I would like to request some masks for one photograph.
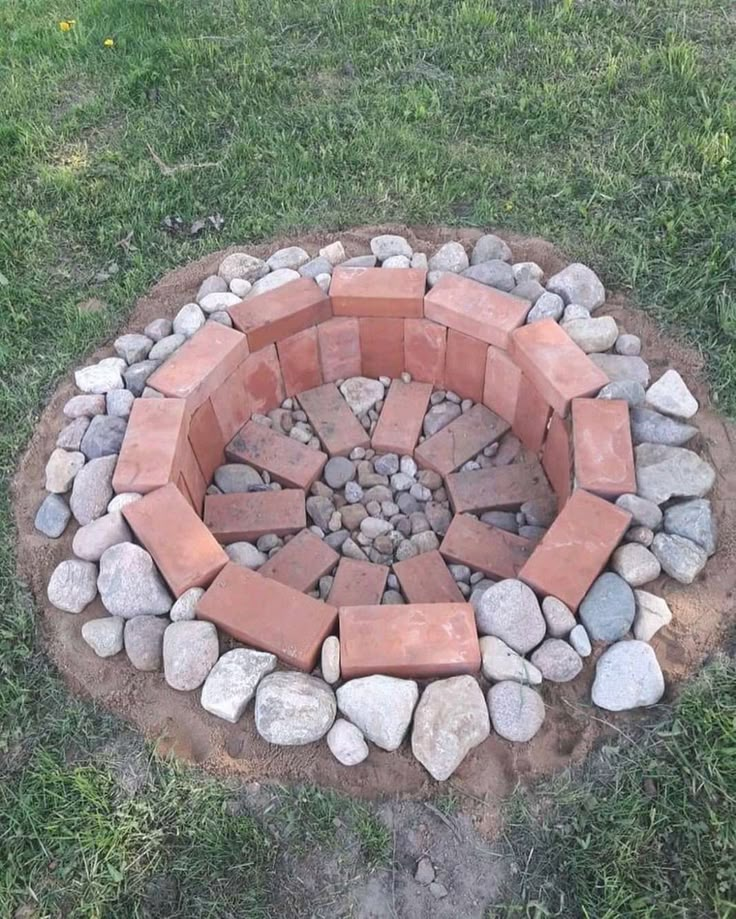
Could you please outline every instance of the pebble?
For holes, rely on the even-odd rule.
[[[203,685],[200,702],[203,708],[210,713],[233,724],[238,722],[255,693],[260,680],[275,669],[278,660],[274,654],[243,648],[236,648],[226,653],[219,658],[207,675]]]
[[[368,559],[363,551],[349,535],[338,543],[343,555],[354,560],[363,561],[367,561]],[[332,547],[335,548],[334,544]]]
[[[655,443],[673,446],[682,446],[692,439],[699,431],[696,427],[686,424],[655,411],[641,406],[634,406],[630,411],[632,438],[634,444],[647,443]]]
[[[164,634],[169,624],[168,620],[162,617],[152,616],[140,616],[126,621],[124,631],[124,645],[126,653],[131,663],[139,671],[156,671],[160,669],[162,664],[163,644]]]
[[[382,535],[389,533],[392,529],[391,523],[376,517],[367,516],[360,523],[360,530],[370,541]]]
[[[252,299],[269,291],[274,290],[299,278],[309,266],[313,266],[315,262],[309,262],[298,271],[287,269],[280,269],[266,275],[253,283],[251,288],[245,296],[246,300]],[[306,276],[315,277],[311,272]],[[321,273],[317,271],[314,273]]]
[[[662,377],[650,386],[646,393],[646,402],[657,411],[683,419],[690,419],[698,410],[698,403],[680,375],[676,370],[670,369],[665,372]]]
[[[556,638],[551,638],[544,641],[531,655],[531,663],[538,668],[544,679],[554,682],[567,682],[575,678],[583,668],[582,659],[575,649],[566,641]]]
[[[115,615],[102,618],[92,619],[82,625],[81,634],[83,639],[92,649],[98,657],[105,658],[113,656],[123,650],[123,639],[125,620]]]
[[[490,511],[482,514],[480,518],[482,522],[502,530],[516,534],[518,531],[518,525],[516,516],[513,512],[503,511]]]
[[[178,312],[173,321],[173,333],[182,335],[186,338],[193,336],[204,324],[206,320],[205,314],[198,304],[194,303],[187,303]]]
[[[321,257],[317,257],[301,266],[298,272],[300,276],[314,278],[324,274],[332,275],[333,267],[331,263],[328,259]]]
[[[592,690],[592,700],[595,705],[610,711],[621,711],[654,705],[659,701],[664,693],[664,679],[654,651],[649,644],[636,640],[618,642],[606,650],[598,660]]]
[[[120,511],[105,514],[78,529],[74,536],[72,544],[72,550],[77,557],[88,561],[97,562],[108,548],[123,542],[129,542],[133,539],[131,532]]]
[[[266,262],[245,252],[239,251],[226,256],[220,265],[218,273],[228,284],[236,278],[254,282],[268,273],[269,269]]]
[[[533,280],[539,282],[543,280],[544,274],[543,270],[536,262],[529,261],[512,264],[512,268],[517,285],[518,284],[528,280]],[[491,257],[506,259],[502,255],[496,255]]]
[[[340,646],[339,639],[335,636],[328,636],[323,643],[321,651],[321,669],[324,680],[329,684],[334,684],[338,682],[340,678]]]
[[[637,335],[622,333],[618,337],[615,343],[614,349],[618,354],[630,356],[636,356],[640,354],[641,350],[641,340]]]
[[[231,281],[229,287],[230,291],[241,298],[245,298],[252,288],[252,282],[242,279],[236,278]]]
[[[635,447],[635,458],[638,495],[660,505],[674,497],[703,497],[712,488],[715,481],[715,471],[710,465],[693,452],[684,448],[645,443]]]
[[[153,341],[157,342],[171,334],[173,327],[172,321],[167,318],[158,318],[149,323],[144,330],[144,334]]]
[[[426,505],[424,512],[431,529],[439,536],[443,536],[449,528],[452,519],[452,515],[448,508],[436,503],[430,502]]]
[[[230,463],[216,468],[214,475],[214,483],[222,493],[242,493],[250,491],[253,486],[263,486],[263,480],[259,472],[250,466],[242,463]]]
[[[124,418],[107,415],[93,416],[81,443],[81,451],[88,460],[119,454],[127,427],[127,422]]]
[[[345,457],[339,456],[334,456],[329,459],[326,464],[323,471],[323,478],[330,487],[336,490],[342,489],[347,483],[355,478],[356,473],[355,464]]]
[[[618,327],[614,319],[609,316],[603,316],[574,320],[564,323],[562,327],[574,342],[586,353],[598,353],[607,351],[613,346],[618,337]]]
[[[241,302],[241,298],[237,293],[231,292],[214,292],[209,294],[199,301],[200,308],[205,315],[211,315],[217,312],[224,311]]]
[[[414,483],[413,477],[403,472],[398,472],[391,476],[391,486],[394,492],[404,492],[409,491]]]
[[[79,613],[94,600],[97,594],[97,566],[90,562],[72,559],[63,561],[55,568],[50,578],[47,589],[47,596],[52,605],[63,611],[71,613]]]
[[[121,419],[128,419],[135,399],[134,393],[126,389],[122,390],[113,390],[106,394],[106,402],[107,414]],[[102,416],[96,416],[101,418]]]
[[[176,333],[165,337],[155,344],[151,350],[150,355],[151,359],[163,362],[178,350],[186,342],[186,336],[180,333]]]
[[[150,555],[141,547],[128,542],[115,545],[107,549],[100,558],[100,567],[97,585],[103,605],[111,615],[119,615],[126,619],[141,615],[159,615],[168,613],[173,604],[173,600]]]
[[[596,274],[588,267],[580,263],[572,263],[549,278],[546,286],[548,290],[561,296],[566,304],[571,303],[579,304],[592,311],[603,305],[605,298],[605,288]]]
[[[373,238],[370,243],[370,247],[373,254],[380,262],[392,256],[401,255],[411,259],[413,253],[411,247],[406,239],[401,236],[390,234],[385,234]]]
[[[615,502],[617,506],[631,513],[632,517],[632,524],[647,527],[655,531],[660,525],[663,518],[663,514],[659,506],[653,502],[633,494],[625,494],[618,497]]]
[[[534,593],[527,585],[516,579],[506,579],[498,582],[488,589],[481,599],[476,617],[478,629],[481,634],[493,635],[501,639],[515,651],[523,655],[539,644],[545,636],[546,626],[538,601]]]
[[[85,456],[79,451],[68,451],[57,447],[51,454],[45,468],[45,486],[46,490],[55,494],[67,493],[72,486],[75,478],[85,464]]]
[[[622,380],[606,384],[598,393],[597,398],[604,399],[621,399],[625,401],[632,407],[638,406],[644,403],[645,395],[645,391],[643,386],[640,382],[633,380]]]
[[[523,514],[527,524],[540,527],[549,527],[554,521],[557,515],[558,506],[556,497],[552,496],[544,498],[538,498],[532,499],[523,503],[520,508],[520,512]]]
[[[663,528],[666,533],[687,538],[704,549],[709,556],[713,555],[716,550],[717,542],[717,526],[710,501],[702,498],[696,498],[669,506],[664,514]]]
[[[179,691],[191,691],[202,685],[218,658],[219,654],[219,642],[216,627],[211,622],[197,621],[178,621],[170,624],[164,633],[163,646],[163,657],[164,677],[168,685]]]
[[[413,534],[410,538],[417,551],[417,554],[421,554],[434,551],[439,548],[439,541],[436,534],[430,530]]]
[[[266,261],[272,272],[281,269],[289,269],[296,270],[310,260],[310,256],[302,247],[296,246],[289,246],[278,250],[271,255]],[[319,251],[321,256],[326,257],[323,251]]]
[[[117,461],[117,456],[111,455],[91,460],[81,468],[74,479],[70,501],[70,507],[75,518],[80,525],[85,525],[104,514],[113,495],[112,478]]]
[[[335,721],[336,709],[335,695],[332,690],[324,681],[309,675],[293,672],[276,672],[265,676],[259,683],[256,691],[255,720],[257,732],[269,743],[283,745],[302,745],[317,741],[325,735]]]
[[[470,267],[461,272],[462,277],[467,278],[502,291],[509,292],[515,287],[515,279],[510,265],[500,260],[489,260]]]
[[[376,675],[351,680],[337,689],[337,705],[340,713],[358,727],[367,739],[388,752],[398,749],[406,734],[419,696],[418,686],[415,681],[380,675]]]
[[[577,624],[571,631],[568,637],[569,642],[578,654],[584,658],[589,656],[592,652],[592,648],[589,636],[585,628],[582,624]]]
[[[469,582],[471,574],[470,568],[468,566],[460,564],[448,564],[448,568],[453,578],[457,582]]]
[[[651,549],[665,572],[677,581],[684,584],[691,584],[705,567],[708,556],[703,548],[685,537],[663,533],[657,533],[654,538]]]
[[[532,739],[540,729],[545,719],[545,708],[541,696],[532,688],[514,681],[503,681],[497,683],[489,690],[487,698],[491,721],[494,729],[504,739],[514,742],[526,742]]]
[[[428,269],[433,271],[438,270],[459,273],[468,268],[470,263],[466,252],[464,248],[459,242],[452,241],[442,245],[428,261]]]
[[[423,431],[425,436],[429,437],[441,430],[462,414],[460,405],[448,401],[434,405],[429,410],[426,414],[423,421]]]
[[[611,564],[613,571],[620,575],[631,587],[639,587],[657,578],[661,572],[661,567],[655,556],[645,546],[632,542],[618,547],[612,555]]]
[[[335,510],[335,506],[329,498],[314,495],[306,498],[306,509],[307,513],[314,523],[324,531],[328,530],[331,517]]]
[[[487,679],[496,682],[508,680],[535,685],[542,684],[542,675],[538,668],[517,653],[500,639],[494,636],[484,636],[479,639],[482,659],[482,672]]]
[[[225,279],[217,275],[210,275],[201,283],[196,296],[198,302],[204,297],[211,293],[224,292],[228,290],[228,284]]]
[[[341,718],[337,718],[327,734],[326,740],[328,747],[337,760],[343,765],[348,766],[356,765],[364,761],[369,756],[369,750],[362,733],[357,727],[346,720]]]
[[[623,578],[613,572],[605,572],[597,578],[584,598],[579,609],[579,616],[589,634],[591,639],[609,642],[616,641],[624,636],[630,629],[634,618],[635,608],[633,591]]]
[[[238,541],[230,544],[224,547],[228,558],[235,563],[254,571],[261,567],[268,560],[266,554],[260,551],[253,545],[246,541]]]
[[[654,537],[654,533],[650,528],[638,526],[630,528],[625,535],[626,541],[631,542],[638,543],[648,548],[651,544]]]
[[[563,314],[564,308],[564,304],[561,297],[556,294],[548,292],[544,292],[536,301],[527,316],[526,322],[528,324],[548,318],[559,321]]]
[[[196,618],[196,608],[199,601],[205,593],[204,589],[199,587],[192,587],[186,591],[176,600],[169,613],[169,617],[172,622],[192,620]]]
[[[123,359],[126,364],[132,364],[145,359],[153,345],[153,341],[148,336],[137,333],[128,333],[117,338],[113,343],[113,347],[117,355]]]
[[[385,591],[381,601],[383,605],[401,605],[405,603],[404,599],[401,593],[396,590],[390,589]]]
[[[148,387],[146,385],[148,379],[159,366],[159,361],[146,360],[130,366],[125,372],[124,377],[126,386],[136,397],[140,397]],[[152,391],[154,398],[161,398],[161,395]]]
[[[124,388],[120,367],[107,364],[100,363],[77,370],[74,375],[76,385],[83,393],[94,394],[105,394],[111,390]]]
[[[383,384],[377,380],[364,377],[352,377],[344,381],[339,388],[341,393],[356,416],[362,415],[369,411],[376,403],[384,398],[385,390]]]
[[[636,612],[633,629],[634,637],[638,640],[648,642],[664,626],[670,623],[672,619],[672,613],[668,604],[663,598],[642,590],[635,590]]]
[[[49,538],[57,538],[62,535],[71,517],[71,512],[65,499],[58,494],[53,493],[47,495],[39,507],[34,519],[35,528]]]
[[[541,606],[543,615],[546,622],[548,634],[554,638],[562,638],[567,637],[576,624],[575,617],[567,605],[558,599],[552,596],[548,596],[543,599]]]

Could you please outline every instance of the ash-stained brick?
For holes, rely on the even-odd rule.
[[[419,465],[433,470],[442,475],[446,475],[477,455],[484,447],[496,441],[509,430],[510,425],[481,404],[477,404],[419,445],[413,453]]]
[[[272,491],[209,495],[205,496],[204,517],[205,523],[217,540],[225,544],[240,541],[251,541],[267,534],[285,535],[299,531],[306,526],[305,496],[301,489],[285,489],[278,491]]]

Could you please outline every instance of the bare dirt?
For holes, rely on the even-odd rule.
[[[206,713],[199,705],[199,692],[179,693],[166,685],[161,674],[134,671],[122,654],[111,660],[98,660],[81,639],[81,623],[105,613],[98,600],[77,617],[49,606],[45,588],[54,566],[71,555],[72,524],[62,538],[52,542],[33,529],[34,515],[44,496],[44,468],[64,421],[62,405],[76,392],[71,372],[55,391],[20,462],[13,486],[20,574],[32,590],[38,605],[42,639],[48,654],[73,693],[91,699],[120,715],[164,750],[198,763],[212,773],[239,777],[250,782],[307,782],[356,796],[387,800],[401,798],[406,809],[453,788],[463,799],[478,831],[489,833],[495,828],[499,806],[515,787],[584,759],[604,733],[630,725],[648,714],[602,715],[589,702],[596,654],[587,660],[583,673],[570,684],[543,686],[547,715],[543,728],[530,743],[516,746],[493,735],[471,753],[446,785],[435,784],[411,754],[408,744],[392,754],[373,748],[367,761],[352,769],[339,765],[323,743],[297,748],[269,746],[255,731],[251,709],[238,725],[230,725]],[[691,446],[704,455],[718,472],[712,497],[720,529],[719,549],[696,584],[686,588],[665,578],[647,588],[666,597],[673,611],[673,622],[652,641],[669,687],[664,701],[670,701],[680,681],[698,669],[733,621],[733,595],[735,583],[736,479],[734,448],[736,429],[713,410],[704,380],[702,356],[660,332],[646,315],[629,307],[623,297],[611,293],[605,307],[626,331],[639,334],[655,380],[668,367],[677,367],[702,405],[696,419],[701,433]],[[416,250],[431,252],[450,238],[471,245],[481,232],[430,227],[383,226],[287,237],[247,248],[262,257],[284,245],[300,244],[312,253],[332,239],[341,238],[350,256],[369,252],[368,240],[381,231],[405,234]],[[140,331],[154,317],[173,316],[183,304],[192,300],[201,281],[215,271],[225,252],[218,252],[168,274],[135,304],[127,329]],[[534,260],[550,275],[570,261],[545,240],[506,236],[516,261]],[[108,346],[89,356],[90,362],[113,352]],[[433,916],[444,915],[435,902]]]

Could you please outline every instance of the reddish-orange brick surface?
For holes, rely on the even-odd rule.
[[[395,452],[401,455],[411,455],[421,432],[424,417],[432,390],[432,384],[416,382],[405,383],[398,379],[393,379],[372,438],[372,446],[375,451],[381,453]]]
[[[320,474],[328,458],[324,453],[308,447],[255,421],[249,421],[227,446],[226,453],[228,461],[246,463],[261,471],[267,471],[275,481],[292,488],[301,488],[308,490]]]
[[[325,383],[361,375],[361,362],[359,324],[357,318],[345,317],[335,317],[319,324],[317,328],[322,373]]]
[[[536,544],[532,541],[485,524],[471,517],[464,515],[457,515],[453,519],[440,547],[440,552],[447,561],[468,566],[496,578],[515,578],[531,554]]]
[[[248,346],[246,338],[242,333],[217,323],[209,323],[200,328],[188,341],[148,378],[148,385],[167,396],[186,399],[188,407],[192,412],[197,408],[217,389],[248,355]]]
[[[333,273],[329,292],[335,316],[384,317],[421,317],[423,313],[423,299],[426,287],[426,270],[419,269],[342,267],[337,265]]]
[[[367,447],[370,442],[369,436],[349,407],[337,388],[333,383],[327,383],[320,387],[299,393],[299,401],[310,422],[329,456],[348,455],[355,446]]]
[[[424,316],[441,324],[504,349],[508,348],[510,332],[522,325],[531,306],[530,302],[491,288],[472,280],[449,273],[443,276],[425,297]]]
[[[552,595],[563,601],[574,611],[604,567],[630,523],[631,514],[603,499],[582,490],[576,490],[519,573],[519,577],[542,595]]]
[[[196,513],[201,517],[203,509],[203,502],[208,483],[205,479],[190,443],[187,441],[183,447],[181,461],[181,476],[186,484],[186,492]]]
[[[281,340],[277,343],[277,350],[285,388],[287,396],[291,396],[305,389],[310,389],[321,385],[323,381],[321,370],[316,327],[310,327]]]
[[[444,326],[426,319],[406,319],[404,323],[404,368],[415,381],[426,382],[439,386],[443,386],[445,363],[447,330]]]
[[[192,416],[189,428],[189,440],[205,480],[209,483],[216,469],[225,462],[224,448],[226,442],[215,413],[210,399],[205,402],[196,410]]]
[[[487,350],[487,356],[482,403],[512,425],[514,419],[521,376],[521,372],[507,352],[490,345]]]
[[[274,580],[232,562],[225,566],[198,604],[197,618],[213,622],[226,633],[248,646],[276,654],[284,664],[308,672],[315,667],[323,640],[336,628],[337,609]]]
[[[558,499],[558,509],[562,509],[572,493],[572,481],[573,469],[571,427],[569,419],[564,419],[553,411],[541,458],[543,468]]]
[[[329,298],[312,278],[299,278],[277,288],[243,301],[230,308],[229,312],[235,328],[246,334],[250,350],[255,351],[327,319],[332,315]]]
[[[177,479],[180,473],[181,455],[186,442],[189,423],[189,413],[185,399],[136,399],[133,404],[121,449],[113,477],[113,488],[116,493],[127,492],[147,493]]]
[[[310,591],[324,574],[328,574],[337,564],[341,556],[325,542],[307,529],[298,533],[265,563],[258,571],[262,576],[271,578],[297,590],[304,592]]]
[[[299,531],[306,526],[305,494],[299,489],[285,489],[278,491],[253,492],[205,496],[204,521],[219,542],[226,544],[238,541],[250,541],[267,534],[285,535]]]
[[[448,474],[479,453],[484,447],[500,438],[509,428],[509,424],[482,405],[478,404],[420,444],[415,451],[415,457],[419,465],[433,470],[442,475]]]
[[[389,567],[364,561],[350,559],[346,557],[342,557],[339,562],[332,587],[328,596],[328,602],[336,607],[380,604],[384,591],[389,571]]]
[[[245,389],[246,368],[252,357],[248,356],[212,394],[209,400],[211,404],[220,429],[226,442],[235,434],[250,417],[251,411],[251,401]]]
[[[552,319],[545,319],[525,326],[513,333],[511,355],[523,372],[537,388],[541,396],[563,417],[567,414],[571,400],[576,397],[594,395],[608,382],[608,378],[572,340],[562,328]]]
[[[400,585],[402,592],[409,603],[464,603],[464,598],[439,551],[435,550],[424,553],[394,564],[393,568]]]
[[[404,368],[404,320],[394,318],[361,318],[359,322],[361,353],[361,360],[364,376],[371,377],[387,376],[393,378],[400,376]]]
[[[535,458],[527,462],[515,463],[507,466],[493,467],[470,471],[463,471],[448,475],[445,482],[446,488],[455,513],[473,512],[478,513],[490,510],[516,510],[527,500],[550,497],[552,492],[541,466]]]
[[[137,538],[151,555],[174,595],[178,597],[192,587],[207,587],[228,560],[227,555],[174,484],[171,483],[122,508],[123,514]]]
[[[455,392],[463,398],[469,398],[476,402],[481,402],[483,395],[485,371],[488,345],[483,341],[449,328],[447,335],[444,384],[446,388]]]
[[[269,345],[249,355],[243,366],[243,378],[245,390],[251,413],[265,413],[278,406],[283,402],[285,395],[283,380],[275,346]]]
[[[586,399],[573,399],[572,410],[575,475],[577,486],[604,497],[615,498],[622,494],[636,492],[636,482],[628,403],[622,400]]]
[[[538,452],[542,447],[546,434],[551,408],[535,386],[526,376],[522,375],[518,390],[518,395],[514,419],[512,426],[513,432],[527,449],[533,452]]]
[[[469,603],[443,603],[341,607],[339,616],[340,632],[341,672],[345,679],[377,674],[409,678],[441,677],[476,672],[480,667],[480,649],[473,611]]]

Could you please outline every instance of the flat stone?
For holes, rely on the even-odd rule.
[[[296,246],[290,246],[278,250],[271,255],[266,261],[272,272],[281,269],[289,269],[296,270],[302,265],[309,261],[309,255],[302,247]]]
[[[119,454],[127,427],[127,422],[124,418],[107,415],[93,416],[81,443],[81,452],[89,459],[95,459],[101,457]]]
[[[74,375],[76,385],[83,393],[94,394],[104,394],[114,389],[123,389],[124,385],[120,367],[100,363],[77,370]]]
[[[105,396],[101,394],[75,395],[67,401],[63,408],[63,414],[69,418],[89,417],[99,414],[104,414],[106,410],[106,405]]]
[[[512,258],[512,254],[511,250],[504,240],[493,234],[485,234],[476,241],[471,257],[471,264],[476,265],[491,260],[501,260],[506,262],[510,262]],[[542,274],[535,278],[539,280]],[[531,265],[534,263],[526,263],[525,264]],[[521,266],[516,265],[517,269]]]
[[[168,685],[180,691],[191,691],[202,685],[218,658],[219,652],[219,642],[216,628],[211,622],[197,621],[178,621],[170,624],[164,633],[163,652],[164,677]]]
[[[490,688],[487,698],[490,716],[493,728],[502,738],[514,742],[526,742],[532,739],[540,729],[545,719],[545,707],[541,696],[534,690],[527,686],[514,681],[501,681]]]
[[[500,581],[487,590],[480,602],[480,608],[475,618],[480,634],[497,636],[519,654],[525,654],[540,643],[545,636],[546,626],[538,601],[533,591],[519,580],[509,578]]]
[[[373,254],[380,262],[392,256],[401,255],[411,259],[413,251],[407,240],[401,236],[390,234],[385,234],[373,238],[370,243],[370,247]]]
[[[74,480],[70,502],[71,510],[75,518],[80,525],[86,525],[104,514],[113,495],[112,479],[117,461],[117,456],[111,455],[90,460],[77,474]]]
[[[703,497],[713,487],[715,480],[715,470],[695,453],[685,448],[646,443],[635,447],[635,453],[637,488],[639,495],[659,505],[674,497]]]
[[[633,630],[634,636],[637,640],[649,642],[660,629],[672,621],[672,613],[668,604],[663,598],[642,590],[635,590],[636,612]]]
[[[45,468],[45,487],[47,491],[57,494],[65,493],[71,488],[76,476],[85,465],[85,458],[83,454],[77,451],[69,452],[57,447],[50,456]]]
[[[609,350],[614,344],[618,336],[618,327],[615,320],[609,316],[603,316],[574,320],[564,323],[562,327],[577,345],[586,353],[600,353]]]
[[[575,649],[566,641],[556,638],[551,638],[544,641],[532,654],[531,661],[540,671],[544,679],[554,682],[567,682],[575,678],[583,668],[582,659]]]
[[[692,583],[704,568],[708,558],[706,551],[696,543],[682,536],[663,533],[657,533],[654,538],[651,549],[665,572],[680,583],[687,584]]]
[[[339,456],[330,458],[325,465],[323,472],[323,478],[330,487],[336,490],[342,489],[346,484],[354,479],[356,474],[356,469],[354,463],[345,457]]]
[[[633,591],[623,578],[613,572],[605,572],[596,579],[580,605],[579,615],[591,639],[609,642],[616,641],[624,636],[630,629],[634,619],[635,607]]]
[[[264,484],[260,473],[249,465],[241,463],[230,463],[216,468],[214,475],[214,483],[222,493],[242,493],[250,491],[253,486],[260,486]]]
[[[333,266],[329,259],[322,257],[317,257],[312,259],[299,268],[298,274],[302,277],[315,279],[325,274],[331,275],[333,270]]]
[[[682,446],[693,438],[699,432],[696,427],[681,422],[648,408],[641,406],[632,407],[630,414],[632,437],[634,444],[651,443],[663,444],[673,446]]]
[[[385,390],[383,384],[376,380],[365,377],[353,377],[344,381],[339,388],[342,395],[355,415],[360,417],[374,407],[376,403],[384,398]]]
[[[81,631],[82,638],[92,649],[98,657],[105,658],[113,656],[123,650],[123,638],[125,621],[117,615],[90,620],[83,624]]]
[[[270,674],[261,680],[256,691],[255,720],[257,731],[267,742],[280,745],[302,745],[317,741],[327,733],[335,720],[336,710],[335,696],[331,688],[322,680],[305,674],[293,672],[279,672]]]
[[[411,741],[413,753],[436,781],[444,781],[452,775],[472,749],[484,741],[490,735],[490,720],[483,693],[475,679],[467,674],[429,683],[416,707]]]
[[[328,747],[337,760],[343,765],[348,766],[356,765],[364,761],[369,756],[369,750],[362,733],[357,727],[344,719],[337,718],[328,733],[326,738]]]
[[[490,260],[469,267],[461,272],[461,276],[487,286],[509,293],[515,286],[515,279],[510,265],[500,260]]]
[[[632,407],[642,405],[645,399],[645,391],[643,385],[639,382],[635,380],[619,380],[605,385],[598,393],[597,398],[602,399],[620,399],[625,401]]]
[[[111,615],[119,615],[126,619],[141,615],[159,615],[168,613],[173,604],[173,600],[150,555],[141,547],[128,542],[115,545],[107,549],[100,558],[100,568],[97,585],[103,605]]]
[[[246,295],[244,299],[249,300],[297,280],[304,274],[306,269],[314,263],[307,263],[299,272],[289,269],[281,269],[272,272],[260,279],[254,282],[251,288]],[[311,277],[314,276],[311,272],[307,274]]]
[[[356,267],[371,268],[376,266],[377,262],[376,255],[368,255],[356,256],[348,259],[342,263],[343,267]]]
[[[432,257],[428,261],[428,270],[435,270],[448,271],[459,273],[465,270],[469,265],[469,260],[466,252],[463,246],[458,242],[452,241],[442,245]]]
[[[717,544],[717,526],[710,501],[702,498],[696,498],[669,506],[664,514],[663,528],[666,533],[683,537],[692,541],[704,549],[709,557],[715,553]]]
[[[568,637],[569,642],[578,654],[582,657],[588,657],[592,652],[592,648],[589,636],[585,628],[582,624],[577,624],[571,631]]]
[[[90,418],[81,416],[74,419],[67,425],[62,430],[59,434],[56,441],[56,447],[69,451],[79,451],[83,437],[90,423]],[[125,390],[116,390],[117,393],[125,393]]]
[[[643,545],[634,542],[630,542],[617,548],[611,557],[611,568],[633,587],[639,587],[655,579],[659,576],[661,569],[660,565],[655,556]]]
[[[186,591],[176,600],[169,613],[169,617],[172,622],[192,620],[196,618],[196,609],[200,599],[204,596],[205,590],[199,587],[192,587]]]
[[[548,596],[543,599],[541,606],[543,615],[547,625],[547,631],[550,636],[554,638],[562,638],[567,637],[576,624],[575,617],[569,608],[563,602],[552,596]]]
[[[106,550],[116,544],[132,541],[132,534],[120,511],[116,511],[102,516],[79,528],[73,537],[72,549],[76,556],[87,561],[98,561]]]
[[[254,282],[268,273],[269,268],[265,261],[244,252],[235,252],[225,257],[218,268],[218,274],[229,283],[236,278]]]
[[[337,704],[339,711],[362,731],[366,738],[388,752],[398,749],[407,732],[419,695],[418,685],[414,681],[378,675],[351,680],[337,689]]]
[[[252,543],[245,541],[241,541],[228,544],[225,548],[225,552],[230,560],[251,570],[257,570],[267,562],[268,558],[266,554],[258,550]]]
[[[92,562],[73,560],[64,560],[55,568],[48,583],[47,594],[49,601],[57,608],[70,613],[80,613],[97,596],[97,567]]]
[[[549,292],[544,292],[536,301],[527,316],[526,323],[532,323],[549,317],[555,321],[559,321],[563,314],[564,308],[564,304],[562,298],[556,294]]]
[[[65,499],[57,494],[48,494],[40,505],[34,519],[35,528],[49,538],[57,538],[62,535],[71,517],[71,512]]]
[[[320,257],[326,258],[333,266],[343,263],[346,259],[346,255],[344,247],[340,240],[336,240],[320,249],[318,253]]]
[[[236,723],[241,717],[254,694],[261,679],[276,668],[277,660],[276,655],[244,648],[237,648],[224,654],[214,665],[205,679],[200,701],[205,710],[231,723]]]
[[[482,671],[485,677],[494,682],[499,682],[508,680],[533,685],[542,684],[542,675],[538,668],[516,652],[500,639],[494,636],[485,636],[480,639],[482,662]]]
[[[592,690],[592,700],[595,705],[610,711],[621,711],[654,705],[661,699],[665,688],[663,675],[653,650],[649,644],[638,640],[617,642],[605,651],[598,660]]]
[[[145,335],[138,333],[128,333],[119,337],[114,341],[113,346],[116,353],[120,357],[128,364],[132,364],[145,359],[152,347],[153,341]]]
[[[663,518],[663,514],[658,505],[653,502],[633,494],[626,494],[619,496],[616,500],[616,505],[629,512],[632,516],[632,525],[639,525],[655,530],[659,528]]]
[[[669,415],[684,419],[690,419],[698,410],[698,403],[680,375],[676,370],[670,369],[664,373],[662,377],[650,386],[646,393],[646,402],[656,410]]]
[[[111,390],[106,396],[107,414],[119,419],[126,419],[129,417],[135,398],[134,394],[129,390]],[[118,450],[109,452],[119,452],[119,447]]]
[[[566,304],[571,303],[579,304],[592,311],[601,306],[605,300],[605,288],[596,274],[588,267],[580,263],[572,263],[548,279],[547,286],[548,290],[561,296]]]
[[[169,624],[168,620],[162,617],[152,616],[140,616],[126,621],[124,633],[124,645],[126,653],[132,665],[140,671],[156,671],[161,668],[163,657],[163,642],[164,634]]]

